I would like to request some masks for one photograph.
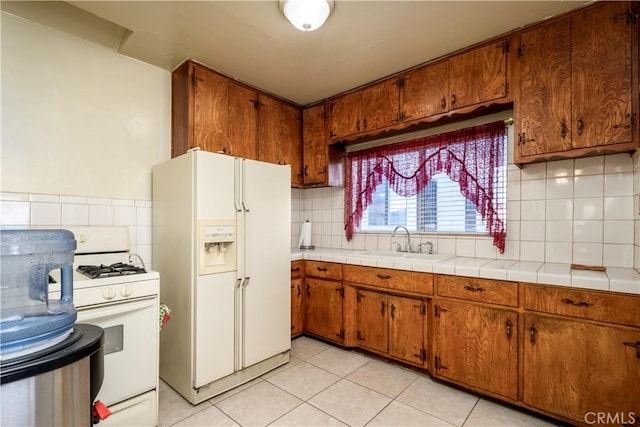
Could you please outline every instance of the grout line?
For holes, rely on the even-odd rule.
[[[463,422],[461,426],[464,426],[465,424],[469,419],[469,418],[480,401],[481,400],[479,397],[473,406],[473,407],[469,412],[467,416]]]

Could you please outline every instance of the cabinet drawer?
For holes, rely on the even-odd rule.
[[[582,290],[575,290],[552,286],[526,285],[525,290],[525,309],[530,310],[613,323],[632,326],[640,327],[640,297],[621,295],[605,292]]]
[[[291,261],[291,279],[298,278],[302,276],[303,270],[303,261],[301,260]]]
[[[432,295],[433,293],[433,275],[428,273],[420,273],[401,270],[359,266],[345,265],[344,270],[344,276],[346,282],[375,286],[383,288]]]
[[[342,264],[334,263],[322,262],[305,260],[304,265],[304,271],[306,276],[310,276],[330,279],[337,280],[342,280]]]
[[[435,281],[437,286],[437,292],[439,296],[449,297],[515,307],[518,307],[518,284],[513,282],[456,276],[436,275]]]

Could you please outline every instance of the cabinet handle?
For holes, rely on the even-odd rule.
[[[454,106],[456,102],[456,98],[455,93],[452,93],[451,96],[451,104],[452,108]]]
[[[317,267],[317,270],[322,272],[326,272],[328,269],[325,267]]]
[[[297,285],[297,297],[300,297],[301,293],[300,285]]]
[[[306,293],[307,297],[310,297],[310,288],[309,284],[306,284]]]
[[[535,345],[537,338],[537,327],[536,329],[535,325],[531,325],[529,329],[530,337],[530,341],[532,345]]]
[[[367,119],[364,119],[363,121],[363,125],[365,130],[367,129]]]
[[[513,325],[510,319],[507,319],[506,323],[505,321],[505,328],[506,336],[508,340],[511,340],[512,336],[512,327]]]
[[[561,124],[561,138],[564,139],[566,138],[568,129],[567,128],[567,124],[565,119],[562,119]]]
[[[636,349],[636,355],[640,360],[640,341],[635,341],[637,342],[624,342],[622,343],[626,346],[633,347]]]
[[[300,270],[300,267],[294,267],[296,268],[291,268],[291,272],[296,272]]]
[[[304,170],[304,175],[305,177],[308,176],[308,165],[305,165]]]
[[[564,304],[583,307],[588,307],[592,305],[593,304],[588,301],[575,301],[571,299],[567,298],[565,298],[561,300]]]
[[[464,289],[471,292],[484,292],[485,290],[485,289],[479,286],[478,287],[474,287],[470,285],[466,285],[465,284]]]
[[[391,304],[390,312],[391,316],[391,318],[395,318],[395,312],[396,308],[394,304]]]
[[[381,315],[384,316],[385,310],[385,302],[383,301],[381,301]],[[392,311],[393,309],[393,304],[392,306]],[[393,313],[393,311],[391,312]],[[393,314],[391,315],[393,316]]]
[[[360,121],[358,118],[357,123],[357,131],[360,132]]]
[[[583,116],[579,115],[577,121],[577,133],[578,135],[582,135],[584,127],[584,120]]]
[[[446,97],[443,97],[441,101],[441,108],[444,109],[446,108]]]
[[[381,279],[385,279],[386,280],[391,279],[391,276],[387,274],[376,274],[377,277]]]

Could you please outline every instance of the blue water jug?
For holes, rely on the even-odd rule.
[[[25,229],[23,230],[0,230],[0,357],[4,359],[11,356],[15,352],[23,353],[31,348],[40,348],[50,343],[55,344],[56,340],[69,334],[77,317],[76,311],[73,301],[73,262],[76,243],[73,233],[66,230],[43,230]],[[55,269],[61,269],[61,296],[59,300],[50,300],[48,295],[49,273]]]

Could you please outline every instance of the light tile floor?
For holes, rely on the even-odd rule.
[[[552,426],[548,421],[518,410],[483,399],[475,395],[434,381],[427,375],[353,351],[344,350],[307,337],[300,337],[292,341],[291,359],[289,363],[246,384],[195,406],[189,403],[162,381],[160,389],[159,421],[161,426],[402,426]]]

